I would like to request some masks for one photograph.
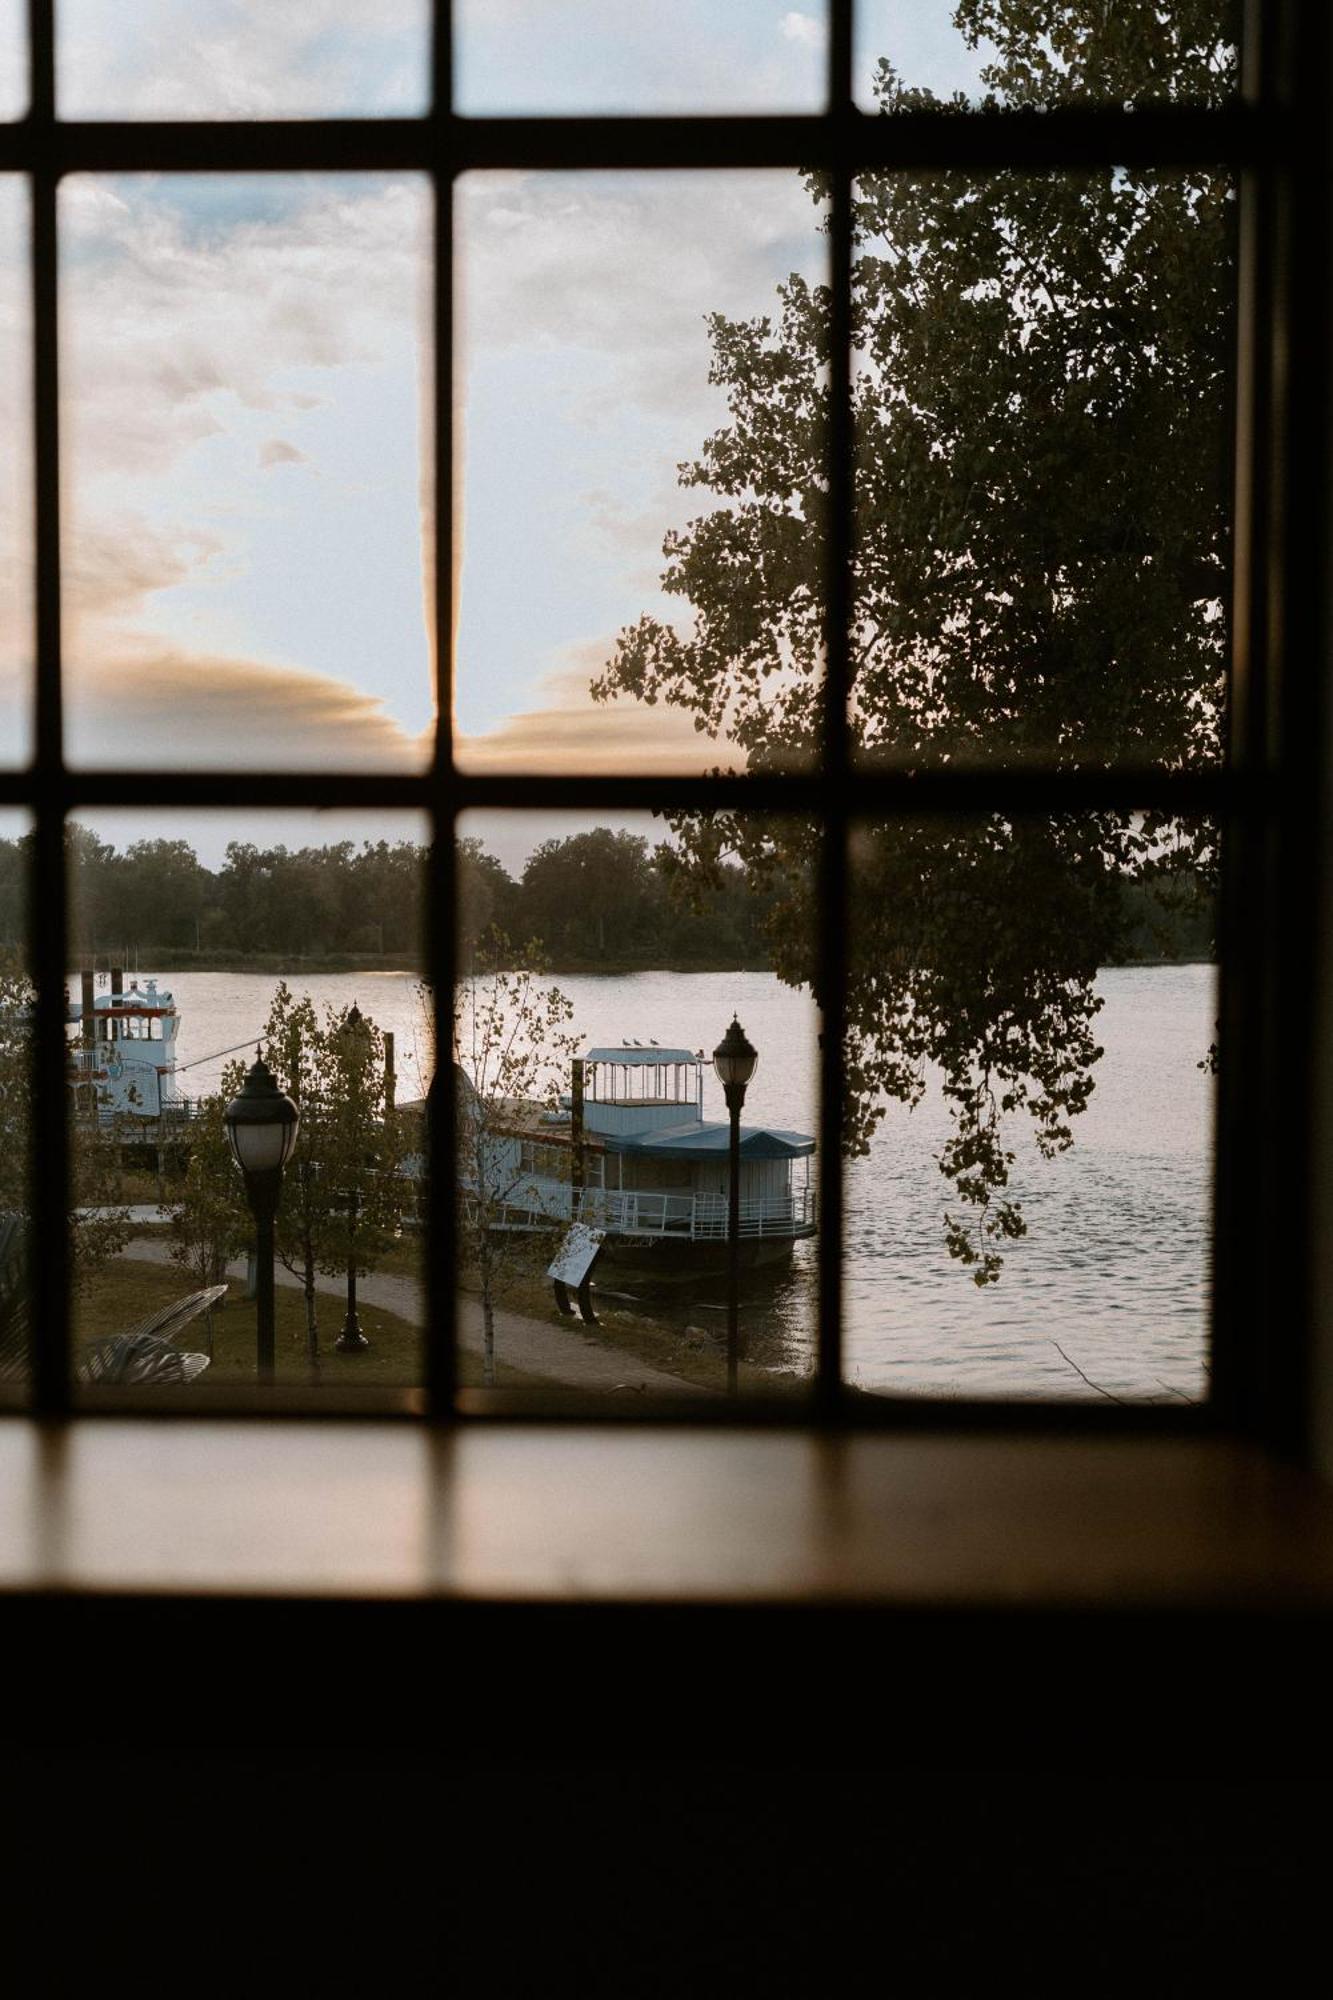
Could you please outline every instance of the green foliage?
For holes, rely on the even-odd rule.
[[[330,1102],[325,1123],[323,1173],[335,1186],[336,1196],[329,1242],[324,1245],[321,1266],[326,1272],[367,1274],[374,1269],[399,1235],[408,1189],[398,1170],[405,1151],[400,1125],[387,1103],[384,1038],[380,1029],[354,1006],[327,1010],[321,1033],[327,1053],[327,1074]]]
[[[574,1007],[559,988],[543,980],[541,958],[533,949],[519,955],[502,935],[491,931],[480,944],[471,974],[460,983],[454,1004],[454,1085],[457,1100],[459,1228],[465,1259],[477,1270],[483,1307],[485,1383],[492,1386],[495,1372],[494,1306],[504,1291],[530,1268],[534,1237],[502,1227],[524,1179],[516,1134],[531,1128],[542,1107],[552,1108],[569,1082],[570,1064],[580,1040],[569,1028]],[[520,955],[528,962],[518,969],[509,969]],[[563,1232],[553,1225],[552,1238]]]
[[[190,1131],[190,1154],[177,1201],[171,1211],[170,1256],[202,1287],[223,1281],[228,1262],[248,1246],[253,1231],[241,1177],[232,1157],[223,1117],[230,1096],[221,1093],[200,1100]]]
[[[374,1023],[348,1009],[326,1008],[322,1022],[308,996],[294,994],[284,980],[275,990],[263,1036],[264,1056],[280,1087],[292,1098],[301,1115],[296,1144],[284,1174],[275,1228],[277,1258],[302,1282],[305,1299],[308,1361],[313,1371],[319,1366],[317,1274],[345,1272],[353,1263],[360,1276],[374,1268],[397,1233],[408,1190],[397,1171],[404,1153],[398,1121],[387,1112],[383,1036]],[[245,1064],[235,1063],[223,1074],[222,1099],[224,1105],[244,1084]]]
[[[342,842],[296,850],[233,841],[220,871],[204,868],[189,844],[179,840],[139,841],[120,853],[78,824],[70,824],[67,836],[75,943],[79,954],[179,955],[196,951],[285,958],[348,955],[417,957],[426,850],[411,842]],[[19,935],[29,838],[0,842],[0,942]]]
[[[29,1216],[31,1065],[30,1027],[36,990],[15,956],[0,949],[0,1216]],[[72,1210],[69,1236],[75,1290],[85,1289],[95,1272],[124,1246],[129,1234],[128,1218],[120,1201],[121,1164],[115,1134],[98,1127],[76,1126],[71,1150]]]
[[[861,759],[898,768],[1204,766],[1219,758],[1224,701],[1231,184],[1213,170],[887,174],[862,179],[854,202],[857,492],[850,722]],[[891,1102],[911,1106],[938,1072],[955,1126],[939,1162],[968,1219],[945,1216],[948,1245],[981,1284],[994,1279],[1023,1218],[1010,1196],[1006,1118],[1025,1113],[1043,1152],[1063,1151],[1093,1088],[1096,968],[1127,949],[1125,890],[1171,865],[1205,902],[1217,869],[1214,830],[1109,811],[1053,820],[880,821],[860,829],[854,861],[848,1149],[860,1153]],[[730,419],[680,476],[720,502],[665,538],[663,589],[689,609],[679,627],[649,616],[625,630],[593,694],[673,704],[758,772],[808,764],[818,756],[826,575],[829,292],[793,275],[769,318],[710,321],[713,383],[725,392]],[[1108,7],[1099,0],[963,0],[954,16],[967,38],[996,44],[985,78],[988,106],[1151,95],[1218,103],[1235,88],[1234,58],[1217,4]],[[756,828],[739,815],[674,820],[686,862],[707,880],[726,851],[778,897],[768,928],[781,977],[811,984],[816,827]],[[881,63],[875,89],[884,114],[937,104]]]
[[[143,841],[120,853],[76,824],[68,834],[77,948],[87,962],[95,955],[188,963],[194,952],[227,958],[415,957],[427,851],[411,843],[342,843],[293,851],[232,842],[223,869],[209,872],[184,841]],[[459,840],[456,857],[462,954],[466,965],[480,937],[493,929],[508,937],[538,937],[548,962],[583,965],[756,966],[769,962],[766,927],[773,899],[747,881],[740,867],[720,868],[706,898],[680,870],[671,847],[601,828],[542,844],[517,883],[475,836]],[[28,842],[0,840],[0,941],[21,939]]]

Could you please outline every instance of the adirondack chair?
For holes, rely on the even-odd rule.
[[[228,1288],[224,1283],[196,1290],[155,1311],[129,1329],[87,1343],[76,1357],[72,1371],[75,1382],[123,1385],[177,1385],[195,1380],[210,1364],[207,1354],[180,1351],[172,1343],[188,1324],[215,1304]],[[28,1372],[31,1334],[30,1295],[19,1230],[0,1225],[0,1382],[22,1381]],[[3,1224],[14,1225],[14,1217],[4,1217]]]

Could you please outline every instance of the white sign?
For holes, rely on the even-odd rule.
[[[603,1244],[605,1232],[578,1221],[569,1230],[547,1272],[549,1278],[577,1288],[588,1276]]]

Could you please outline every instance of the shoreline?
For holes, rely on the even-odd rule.
[[[363,954],[335,953],[321,956],[164,950],[160,952],[139,949],[135,954],[146,966],[137,972],[126,966],[126,978],[149,978],[189,972],[270,975],[291,978],[305,975],[403,972],[425,977],[420,962],[408,954]],[[648,959],[623,957],[612,960],[566,959],[544,966],[542,977],[617,977],[662,972],[683,975],[762,973],[777,975],[771,963],[721,958],[664,964]],[[1188,954],[1176,957],[1140,956],[1110,959],[1099,970],[1216,965],[1216,957]],[[524,969],[517,964],[498,969],[513,971]]]

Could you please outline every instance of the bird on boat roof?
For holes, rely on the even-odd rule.
[[[650,1038],[650,1045],[655,1048],[660,1046],[660,1044],[656,1038]]]

